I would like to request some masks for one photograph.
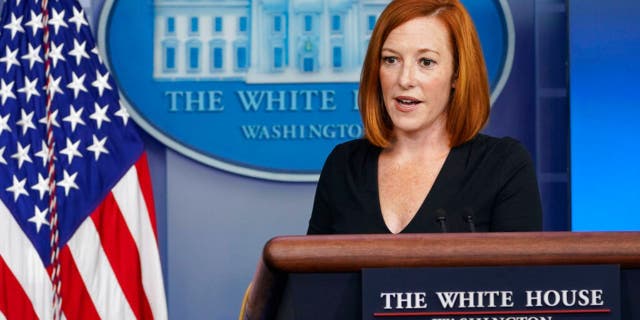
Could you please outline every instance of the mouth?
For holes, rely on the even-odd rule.
[[[403,97],[399,97],[395,98],[396,101],[401,104],[406,105],[414,105],[420,103],[421,103],[421,101],[412,97],[411,97],[401,96]]]
[[[398,104],[398,106],[402,109],[411,109],[422,102],[423,101],[407,96],[399,96],[401,97],[396,97],[395,100]]]

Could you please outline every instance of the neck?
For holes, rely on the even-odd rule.
[[[410,159],[433,160],[440,159],[448,154],[451,148],[448,134],[444,131],[417,134],[413,135],[407,134],[398,134],[389,147],[385,148],[384,153],[397,159],[401,159],[412,160]]]

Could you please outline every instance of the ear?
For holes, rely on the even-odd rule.
[[[456,87],[457,82],[458,78],[458,72],[456,71],[453,76],[452,79],[451,84],[451,88],[455,89]]]

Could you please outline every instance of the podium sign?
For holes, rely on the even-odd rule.
[[[362,318],[367,320],[374,319],[419,319],[442,320],[569,320],[588,319],[593,320],[620,319],[620,268],[616,265],[583,265],[579,266],[529,266],[487,267],[423,268],[402,268],[362,269]]]

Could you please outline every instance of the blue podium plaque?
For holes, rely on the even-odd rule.
[[[419,319],[442,320],[571,320],[586,319],[595,320],[620,319],[620,266],[610,265],[588,266],[469,267],[451,268],[423,268],[363,269],[362,274],[362,319]]]

